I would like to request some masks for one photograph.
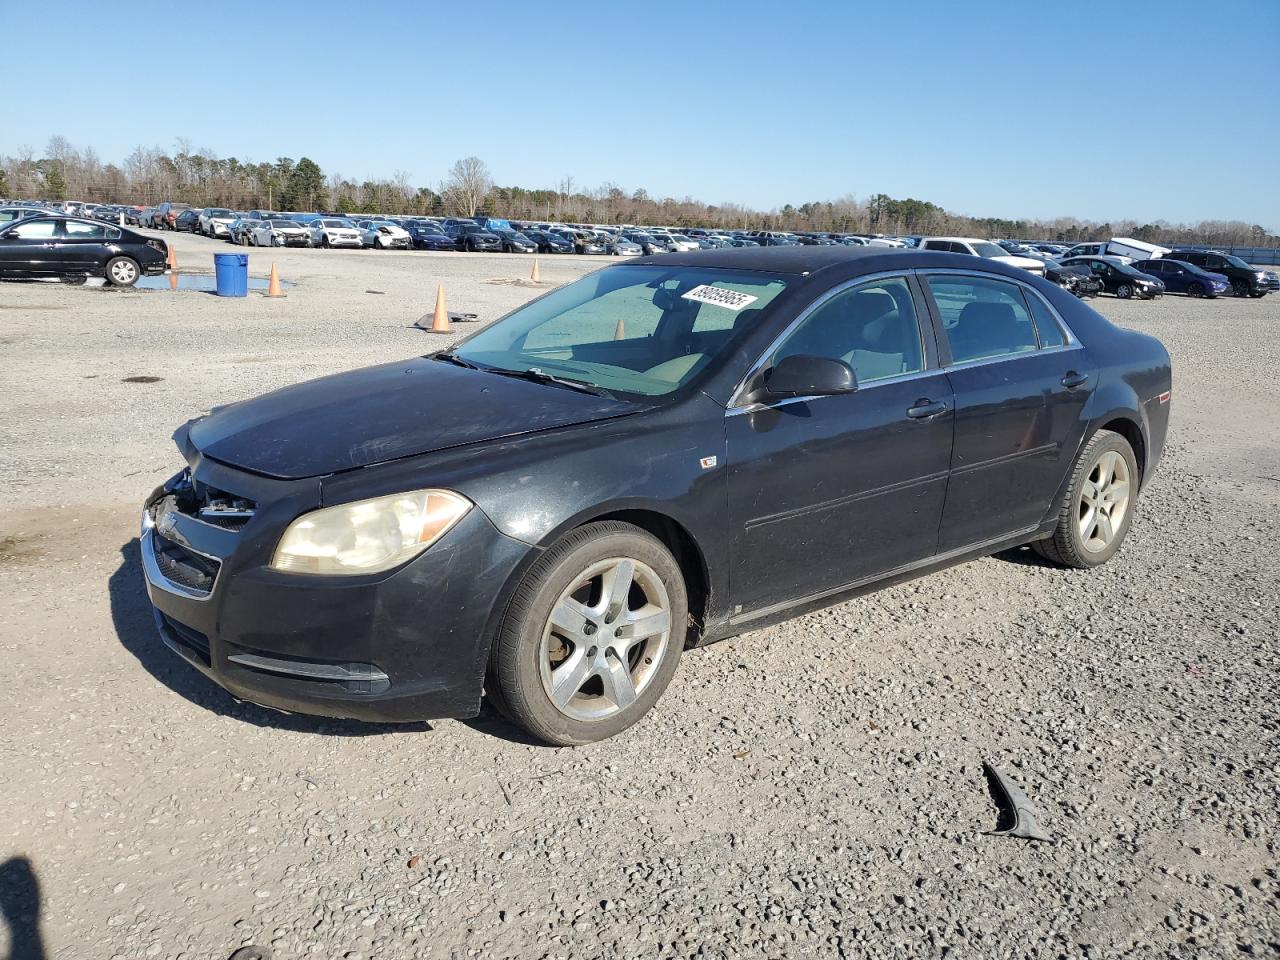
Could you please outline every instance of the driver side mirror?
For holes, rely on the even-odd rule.
[[[857,390],[856,376],[850,365],[839,359],[807,355],[794,355],[783,358],[765,375],[764,390],[771,396],[826,396],[852,393]]]

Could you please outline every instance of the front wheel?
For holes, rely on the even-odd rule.
[[[1235,280],[1232,284],[1233,296],[1244,298],[1250,294],[1248,282],[1241,280]]]
[[[108,261],[105,272],[110,284],[118,286],[133,286],[140,276],[140,268],[136,261],[128,257],[118,256]]]
[[[1127,283],[1120,283],[1116,289],[1116,297],[1123,299],[1130,299],[1133,295],[1133,287]]]
[[[1196,298],[1202,298],[1205,294],[1205,289],[1201,283],[1197,282],[1192,282],[1187,288],[1187,293],[1189,297]]]
[[[487,690],[505,713],[537,738],[554,745],[578,745],[614,736],[638,721],[654,706],[676,671],[687,631],[688,603],[683,574],[671,553],[657,538],[629,524],[611,521],[590,524],[572,532],[539,559],[514,595],[491,653]]]
[[[1120,547],[1130,527],[1138,489],[1138,468],[1133,448],[1122,435],[1101,429],[1086,444],[1076,463],[1065,499],[1060,508],[1056,527],[1050,538],[1031,544],[1043,558],[1064,566],[1085,569],[1099,566],[1111,558]]]

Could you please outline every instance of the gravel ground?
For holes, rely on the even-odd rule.
[[[659,707],[633,730],[609,742],[566,751],[534,746],[496,716],[393,728],[293,717],[238,703],[165,652],[154,635],[137,561],[136,522],[142,497],[179,465],[168,433],[195,412],[307,377],[432,350],[449,341],[412,328],[445,281],[450,308],[489,320],[532,295],[527,257],[309,251],[274,252],[283,277],[298,284],[283,301],[11,283],[0,287],[0,642],[7,678],[0,696],[0,945],[17,957],[224,958],[243,943],[268,946],[280,957],[1219,957],[1280,952],[1280,780],[1277,772],[1280,468],[1279,299],[1094,303],[1116,322],[1160,335],[1175,359],[1174,424],[1164,461],[1119,558],[1093,574],[1048,568],[1023,550],[992,557],[689,654]],[[980,766],[989,757],[1027,790],[1054,842],[1042,844],[987,835],[997,818]],[[542,257],[542,280],[559,284],[602,264],[601,258]],[[176,238],[182,267],[211,267],[215,241]],[[265,275],[272,254],[252,252],[253,275]]]

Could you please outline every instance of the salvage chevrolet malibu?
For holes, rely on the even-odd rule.
[[[995,261],[944,253],[810,246],[677,253],[633,260],[549,292],[444,352],[329,377],[214,410],[174,434],[188,466],[148,497],[142,523],[142,561],[160,635],[171,649],[237,697],[290,712],[396,721],[475,716],[484,696],[533,735],[552,744],[578,744],[617,734],[649,712],[672,678],[683,650],[762,626],[954,563],[1027,543],[1057,565],[1094,568],[1117,553],[1162,452],[1170,411],[1170,358],[1157,339],[1118,328],[1053,283]]]

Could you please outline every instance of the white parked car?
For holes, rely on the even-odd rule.
[[[238,218],[238,214],[228,209],[222,208],[206,208],[199,213],[198,232],[208,237],[221,238],[226,239],[230,237],[230,226]]]
[[[311,235],[306,226],[296,221],[285,219],[268,219],[262,221],[250,234],[253,246],[294,246],[311,247]]]
[[[335,247],[352,247],[359,248],[363,246],[361,232],[352,221],[342,218],[322,218],[312,221],[309,225],[312,245],[326,248]]]
[[[686,252],[700,249],[699,244],[695,241],[686,236],[679,234],[671,234],[667,238],[676,252]]]
[[[875,236],[865,238],[866,245],[871,246],[899,249],[905,248],[907,246],[905,242],[896,238],[886,237],[876,237]]]
[[[412,245],[411,237],[408,232],[396,224],[383,220],[367,220],[360,222],[357,226],[360,231],[362,246],[380,249],[409,249]]]
[[[918,249],[971,255],[995,260],[1043,276],[1045,269],[1044,262],[1038,259],[1010,255],[1004,248],[993,242],[974,238],[944,237],[928,237],[920,242]]]

